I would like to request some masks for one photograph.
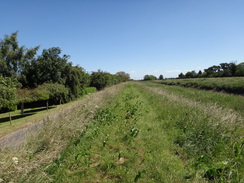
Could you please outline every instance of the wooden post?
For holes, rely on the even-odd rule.
[[[48,112],[49,107],[49,103],[48,99],[46,103],[47,110]]]
[[[12,125],[12,121],[11,112],[9,112],[10,125]]]
[[[24,103],[22,101],[21,106],[21,114],[23,117],[24,113]]]

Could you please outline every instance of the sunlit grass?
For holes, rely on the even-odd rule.
[[[65,104],[49,106],[49,107],[48,111],[46,107],[44,107],[28,108],[24,109],[24,113],[23,117],[21,114],[21,110],[16,110],[11,112],[12,124],[11,126],[10,123],[9,113],[0,113],[0,138],[3,136],[15,131],[23,128],[34,123],[42,120],[53,115],[58,112],[76,103],[80,100],[84,99],[85,96],[81,96],[77,101],[70,102]],[[92,87],[89,87],[84,90],[85,95],[96,92],[96,88]]]
[[[141,83],[130,82],[122,91],[122,87],[108,89],[90,97],[74,106],[60,118],[48,121],[44,126],[19,153],[19,158],[13,151],[1,152],[2,159],[1,164],[6,170],[13,157],[17,157],[20,163],[15,168],[11,166],[7,172],[0,168],[0,176],[4,171],[4,176],[0,177],[9,181],[32,182],[159,182],[240,182],[244,179],[243,170],[243,157],[244,153],[243,138],[243,121],[241,113],[233,108],[230,100],[224,100],[216,104],[210,100],[204,101],[200,99],[203,93],[192,95],[187,91],[186,93],[166,87]],[[10,177],[8,171],[16,172],[16,177]],[[119,91],[120,93],[117,97],[113,98]]]
[[[244,77],[221,77],[219,78],[199,78],[179,79],[171,79],[156,81],[154,82],[170,85],[177,85],[186,87],[190,87],[209,90],[221,91],[229,93],[240,94],[244,95]]]

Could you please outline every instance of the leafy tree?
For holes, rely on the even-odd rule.
[[[202,77],[202,73],[203,74],[201,70],[200,69],[197,75],[197,77],[200,77],[198,78]]]
[[[160,75],[158,79],[161,80],[163,80],[164,79],[163,75]]]
[[[189,71],[191,72],[187,72],[185,75],[186,78],[193,78],[197,77],[197,73],[194,71]]]
[[[153,75],[145,75],[144,78],[144,80],[157,80],[157,77]]]
[[[33,100],[31,96],[32,96],[32,94],[33,90],[23,89],[18,89],[17,91],[17,95],[18,103],[20,104],[21,108],[21,115],[24,115],[24,104],[30,102],[34,101]]]
[[[109,76],[110,74],[106,72],[104,72],[100,70],[96,71],[98,72],[92,72],[91,77],[91,85],[92,87],[96,87],[98,91],[99,90],[100,90],[104,88],[109,85]]]
[[[244,76],[244,62],[243,62],[239,64],[238,64],[236,68],[236,72],[235,75],[238,76]]]
[[[27,75],[28,81],[28,85],[32,87],[37,87],[35,86],[40,85],[47,82],[64,84],[65,82],[65,77],[68,69],[69,70],[72,66],[71,67],[72,63],[68,63],[69,56],[68,55],[64,55],[60,58],[61,50],[61,49],[57,47],[53,47],[48,49],[44,49],[41,56],[40,56],[36,59],[32,61],[31,66],[29,69],[28,76]]]
[[[8,110],[9,112],[10,121],[10,125],[12,124],[11,115],[10,111],[15,110],[16,110],[17,106],[16,93],[16,85],[17,81],[10,78],[0,76],[0,110],[3,109],[3,108]]]
[[[44,99],[45,100],[47,100],[48,99],[53,101],[54,103],[59,104],[66,102],[68,100],[69,90],[69,89],[64,86],[64,85],[56,83],[46,83],[44,84],[39,86],[38,89],[41,90],[48,91],[46,92],[49,96]]]
[[[66,78],[66,86],[70,88],[70,95],[73,99],[78,97],[82,95],[82,92],[85,87],[89,85],[90,81],[90,77],[85,71],[82,67],[77,66],[75,67],[71,67],[68,71]]]
[[[0,41],[0,74],[2,74],[2,76],[11,77],[16,77],[20,78],[23,77],[23,73],[26,66],[35,56],[37,51],[39,48],[39,46],[36,47],[31,49],[28,49],[23,46],[19,46],[17,39],[17,36],[18,32],[14,32],[10,36],[6,35],[4,39]]]
[[[186,77],[185,76],[183,73],[182,73],[180,73],[178,77],[181,79]]]
[[[119,79],[123,82],[131,80],[130,79],[130,75],[129,74],[122,71],[118,72],[115,74],[121,78]]]
[[[209,69],[204,69],[205,75],[208,77],[217,77],[219,72],[221,68],[222,67],[218,66],[215,65],[208,68]]]

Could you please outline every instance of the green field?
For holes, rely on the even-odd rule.
[[[130,82],[126,84],[121,84],[93,94],[76,104],[68,114],[64,114],[61,118],[48,121],[41,130],[29,139],[27,143],[18,149],[0,150],[0,178],[7,182],[119,182],[163,182],[167,183],[174,182],[244,182],[244,141],[243,137],[244,127],[243,115],[244,97],[175,86],[161,85],[150,82]],[[11,163],[13,157],[19,157],[19,164]]]
[[[208,90],[222,91],[224,92],[238,94],[244,95],[244,77],[231,77],[227,78],[201,78],[181,79],[172,79],[156,81],[154,82],[170,85],[177,85],[186,87],[190,87]]]

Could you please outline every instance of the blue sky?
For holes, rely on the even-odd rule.
[[[203,69],[224,62],[238,61],[237,63],[244,62],[244,0],[20,0],[1,0],[0,23],[1,23],[0,34],[0,39],[3,39],[4,35],[9,35],[15,31],[19,31],[18,38],[20,45],[24,45],[28,48],[40,45],[40,52],[44,49],[52,47],[60,47],[62,50],[62,54],[69,54],[74,65],[79,65],[89,72],[100,69],[109,72],[113,74],[119,71],[124,71],[130,74],[131,78],[136,79],[142,79],[145,74],[152,74],[158,77],[161,73],[166,77],[177,77],[180,72]]]

